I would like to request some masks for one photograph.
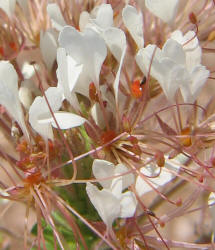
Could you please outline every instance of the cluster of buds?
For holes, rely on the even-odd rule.
[[[102,249],[107,246],[113,249],[160,249],[160,247],[168,249],[180,247],[184,249],[212,249],[215,218],[214,161],[215,105],[213,90],[213,69],[209,61],[214,52],[215,28],[215,2],[200,0],[191,0],[100,1],[46,0],[0,0],[0,132],[6,141],[0,144],[0,159],[8,165],[0,164],[4,174],[0,181],[0,199],[10,204],[14,200],[25,204],[26,216],[23,221],[24,229],[23,249],[83,249]],[[199,211],[209,211],[210,206],[210,212],[202,214],[202,219],[206,219],[207,213],[212,219],[213,223],[203,244],[185,242],[163,237],[161,231],[163,227],[176,217],[182,218],[189,213]],[[33,228],[28,230],[29,210],[33,210],[36,220]],[[204,198],[201,205],[189,210],[192,205],[198,203],[200,197]],[[205,234],[203,229],[199,229],[199,236]],[[6,142],[10,146],[10,151],[5,148]]]

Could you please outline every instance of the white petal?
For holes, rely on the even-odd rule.
[[[164,70],[162,65],[160,62],[162,57],[162,53],[160,49],[155,45],[151,45],[151,44],[146,47],[139,50],[136,56],[136,61],[139,67],[144,74],[145,75],[147,76],[149,72],[150,63],[151,65],[152,63],[151,68],[150,75],[156,79],[160,82],[163,78],[163,74]],[[154,53],[154,58],[153,56]]]
[[[56,112],[54,114],[58,124],[61,129],[67,129],[72,128],[83,125],[86,120],[86,119],[78,115],[72,113],[60,111]],[[52,116],[52,120],[51,123],[53,127],[57,128],[57,126]]]
[[[163,20],[163,21],[167,23],[171,23],[175,17],[177,12],[178,6],[178,0],[145,0],[145,4],[148,9],[156,16]]]
[[[123,218],[128,218],[133,216],[135,212],[137,204],[137,201],[134,194],[132,192],[128,191],[124,193],[123,193],[121,197],[120,206],[120,217]]]
[[[193,68],[201,63],[201,59],[202,53],[200,45],[199,47],[199,42],[197,37],[194,36],[196,35],[194,31],[189,31],[183,36],[182,32],[180,30],[176,30],[171,34],[171,38],[175,40],[182,45],[183,45],[183,48],[186,54],[186,64],[189,71],[192,71]]]
[[[113,12],[112,8],[110,4],[103,4],[98,7],[98,8],[96,16],[96,19],[91,19],[91,22],[98,26],[100,29],[104,30],[111,27],[113,24]]]
[[[141,12],[140,11],[138,14],[137,9],[130,5],[126,5],[122,12],[122,16],[124,24],[128,30],[132,37],[136,43],[139,49],[143,48],[144,47],[143,28],[143,17]]]
[[[61,47],[65,48],[67,53],[79,64],[83,64],[83,73],[89,81],[84,83],[88,89],[88,83],[93,82],[98,85],[99,81],[99,76],[102,65],[106,57],[107,53],[107,49],[104,40],[94,31],[90,29],[85,29],[83,33],[79,32],[74,28],[67,25],[61,32],[59,36],[59,42]]]
[[[28,133],[24,120],[22,109],[19,98],[18,91],[18,77],[16,72],[12,64],[11,65],[9,61],[0,61],[0,104],[4,106],[7,110],[10,115],[18,122],[23,132],[28,139]]]
[[[114,171],[115,167],[113,163],[103,160],[95,159],[92,166],[92,170],[95,177],[97,180],[110,177],[114,177]],[[98,182],[105,188],[110,188],[111,186],[112,180],[113,178],[108,179],[110,180],[100,181]]]
[[[125,51],[126,45],[126,38],[124,32],[120,29],[113,27],[104,31],[104,32],[103,36],[106,43],[111,52],[117,61],[120,62],[124,49]]]
[[[29,110],[29,121],[33,129],[37,132],[43,137],[45,138],[45,140],[49,139],[53,140],[53,134],[51,126],[50,119],[48,118],[52,118],[49,108],[44,97],[37,96],[39,97],[36,97]],[[54,87],[49,87],[45,92],[45,94],[48,100],[50,106],[53,112],[54,112],[58,111],[61,106],[63,98],[62,91],[61,89]]]
[[[191,73],[192,82],[191,87],[191,92],[194,99],[195,100],[200,92],[202,88],[206,82],[210,74],[210,72],[204,67],[206,66],[199,65],[195,67]]]
[[[165,93],[168,100],[173,101],[175,96],[176,91],[183,85],[188,86],[188,89],[191,82],[191,80],[186,68],[184,66],[180,65],[174,65],[174,63],[168,60],[169,62],[169,64],[163,60],[162,61],[167,68],[169,66],[169,72],[165,75],[166,77],[164,80],[163,86],[164,93]]]
[[[52,23],[52,27],[59,31],[61,31],[64,26],[66,26],[66,23],[63,17],[60,9],[58,5],[54,3],[51,3],[47,5],[47,12],[49,15]]]
[[[110,28],[106,30],[103,35],[106,43],[111,52],[119,63],[119,67],[113,84],[115,94],[116,102],[117,104],[118,100],[118,94],[120,75],[126,51],[126,39],[125,35],[123,31],[117,28]]]
[[[78,65],[72,57],[68,55],[66,55],[66,52],[64,48],[58,48],[57,53],[57,58],[58,68],[56,74],[57,72],[58,83],[63,89],[65,98],[70,102],[72,106],[78,108],[78,103],[75,96],[71,94],[83,69],[83,65]]]
[[[32,97],[32,93],[30,89],[24,86],[21,86],[19,89],[19,98],[21,102],[27,111],[29,109],[30,105],[31,105],[33,100]]]
[[[84,31],[85,28],[88,23],[89,23],[90,19],[90,14],[86,11],[82,11],[79,18],[79,27],[80,31]]]
[[[49,139],[53,140],[53,134],[52,129],[50,123],[46,123],[44,124],[39,122],[39,118],[38,117],[43,111],[40,109],[46,107],[44,103],[44,98],[39,96],[40,97],[36,97],[29,110],[29,123],[30,123],[32,128],[38,133],[46,140]]]
[[[109,230],[112,226],[113,221],[120,215],[120,200],[119,200],[108,190],[104,189],[100,191],[98,188],[90,183],[87,183],[86,190],[90,200],[98,212],[98,213],[106,225]]]
[[[127,174],[122,176],[122,190],[126,189],[127,188],[134,183],[135,179],[133,174],[131,173]],[[114,173],[115,175],[119,175],[127,172],[130,170],[127,167],[122,164],[117,164],[115,168]]]
[[[165,43],[162,49],[162,56],[170,58],[170,59],[178,64],[185,64],[186,60],[185,59],[185,53],[183,49],[182,45],[181,45],[176,41],[172,39],[168,39]]]
[[[9,17],[13,15],[14,13],[15,8],[16,0],[0,0],[0,8],[4,10],[4,11]]]
[[[57,49],[58,45],[57,43],[56,34],[54,31],[55,30],[48,30],[44,32],[42,31],[41,30],[40,37],[40,47],[43,58],[44,61],[49,70],[51,70],[54,62],[56,58]]]
[[[121,175],[120,177],[114,178],[112,181],[111,185],[110,190],[113,195],[119,199],[121,199],[122,193],[123,178]]]

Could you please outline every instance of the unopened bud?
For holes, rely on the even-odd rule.
[[[165,165],[165,161],[164,154],[162,152],[158,152],[158,154],[157,152],[155,156],[156,160],[156,164],[160,167],[163,167]]]
[[[192,12],[189,14],[189,19],[192,24],[196,24],[197,23],[197,19],[195,14]]]
[[[182,199],[180,197],[176,202],[176,206],[180,207],[182,204]]]
[[[198,180],[201,184],[204,180],[204,178],[201,174],[198,179]]]
[[[165,226],[165,222],[164,222],[160,220],[158,221],[160,222],[158,222],[160,226],[160,227],[164,228]]]

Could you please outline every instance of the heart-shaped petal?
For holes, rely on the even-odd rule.
[[[175,17],[177,12],[178,6],[178,0],[145,0],[145,4],[148,9],[156,16],[163,20],[163,21],[167,23],[171,23]]]
[[[79,107],[77,99],[74,93],[72,93],[74,88],[81,73],[83,68],[83,65],[78,65],[74,59],[70,56],[65,54],[67,53],[66,52],[64,48],[58,48],[57,53],[57,58],[58,68],[56,73],[57,75],[58,81],[58,85],[60,85],[63,89],[65,98],[67,99],[74,108],[78,109]]]
[[[143,27],[143,17],[141,12],[138,13],[136,9],[132,6],[130,5],[126,5],[122,12],[122,16],[124,24],[128,30],[132,37],[136,43],[139,49],[143,48],[144,46]]]
[[[111,27],[113,24],[113,12],[112,8],[110,4],[101,4],[96,11],[96,18],[94,19],[89,20],[99,28],[97,29],[104,30]]]
[[[111,229],[113,221],[120,216],[120,200],[115,197],[110,191],[105,189],[101,190],[99,190],[96,186],[91,184],[92,183],[87,183],[86,190],[90,200],[96,209],[98,213],[104,222],[107,226],[107,229]]]
[[[182,45],[181,45],[176,41],[172,39],[168,39],[165,43],[162,49],[162,57],[166,57],[170,59],[175,62],[175,63],[184,65],[186,61],[185,58],[185,53],[183,49]]]
[[[69,26],[64,27],[59,36],[59,42],[61,47],[65,48],[66,52],[79,64],[83,64],[83,68],[82,75],[84,73],[86,82],[85,83],[86,88],[88,89],[88,85],[91,81],[98,85],[99,81],[99,76],[102,65],[106,57],[107,53],[107,49],[104,40],[94,31],[90,29],[85,29],[83,33],[78,31],[74,28]]]
[[[49,70],[51,70],[54,62],[56,58],[57,48],[58,47],[57,40],[57,35],[54,30],[48,30],[44,32],[42,31],[41,30],[40,37],[40,48],[43,58],[44,61]]]
[[[47,13],[48,13],[52,23],[52,27],[59,31],[61,31],[62,30],[65,25],[66,27],[66,23],[62,15],[61,11],[59,7],[56,3],[51,3],[47,5]]]
[[[112,178],[108,179],[110,180],[100,181],[100,179],[102,179],[110,177],[114,177],[114,171],[115,167],[113,163],[104,160],[96,159],[95,159],[92,166],[92,170],[94,175],[96,179],[98,179],[100,184],[105,188],[110,188],[112,182]]]
[[[28,133],[24,120],[22,109],[19,98],[18,89],[18,76],[12,64],[11,65],[9,61],[0,61],[0,104],[4,106],[7,110],[10,115],[17,121],[26,137],[27,139],[28,137]]]
[[[127,191],[121,195],[121,199],[120,203],[121,207],[120,212],[120,217],[123,218],[128,218],[133,216],[136,210],[137,205],[137,201],[133,192]]]
[[[48,105],[44,97],[37,96],[39,97],[36,97],[29,110],[29,121],[33,129],[41,135],[45,140],[49,139],[53,140],[53,134],[50,121],[45,119],[52,118]],[[48,100],[50,106],[53,112],[58,111],[61,106],[63,98],[62,90],[58,88],[54,87],[49,87],[45,92],[45,94]]]

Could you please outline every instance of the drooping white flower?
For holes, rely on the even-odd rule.
[[[148,9],[156,16],[160,18],[162,20],[167,23],[171,23],[175,17],[177,12],[178,6],[179,1],[177,0],[145,0],[145,4]]]
[[[73,90],[74,90],[75,86],[83,68],[83,65],[77,64],[75,60],[70,56],[66,54],[66,52],[64,48],[58,48],[57,53],[57,62],[58,66],[56,74],[57,74],[58,82],[58,86],[61,86],[65,97],[70,103],[73,107],[78,109],[78,104],[76,96]]]
[[[27,139],[28,137],[28,133],[24,120],[22,109],[19,98],[18,89],[18,76],[12,64],[8,61],[0,61],[0,104],[4,106],[10,115],[12,117],[17,121],[23,132],[26,137]]]
[[[51,70],[53,65],[56,58],[57,46],[58,48],[57,39],[57,35],[55,31],[50,29],[51,30],[41,31],[40,34],[40,50],[44,61],[48,69]]]
[[[64,48],[67,54],[73,58],[78,64],[83,65],[83,69],[78,81],[77,86],[75,90],[83,95],[88,96],[89,94],[89,90],[88,86],[90,82],[94,82],[97,86],[99,82],[99,78],[101,67],[106,57],[107,53],[107,49],[104,41],[96,32],[91,29],[87,29],[83,32],[79,32],[74,28],[70,26],[65,26],[60,33],[59,37],[59,41],[60,47]]]
[[[52,26],[54,28],[59,31],[61,31],[62,30],[65,25],[66,27],[66,23],[62,15],[61,11],[59,7],[56,3],[51,3],[47,5],[47,12],[51,20]]]
[[[175,177],[174,172],[176,172],[180,169],[180,165],[184,163],[187,159],[183,155],[179,155],[174,159],[170,160],[167,156],[165,162],[165,167],[160,168],[156,165],[153,164],[149,164],[143,167],[140,171],[145,177],[152,186],[156,189],[163,186],[168,183]],[[140,174],[137,178],[136,185],[135,187],[138,194],[140,196],[149,192],[153,190],[153,188],[146,182],[148,181],[144,181],[144,177],[140,177],[142,176]]]
[[[141,12],[138,13],[136,9],[136,8],[130,5],[126,5],[123,9],[122,13],[122,17],[124,25],[125,25],[129,32],[132,37],[136,43],[139,49],[143,48],[144,46],[143,27],[143,17]]]
[[[29,121],[33,129],[41,135],[45,140],[49,139],[53,140],[53,135],[52,126],[56,128],[58,127],[51,113],[47,103],[44,97],[37,96],[29,109]],[[61,130],[62,129],[67,129],[82,125],[86,120],[82,117],[68,112],[60,111],[59,110],[62,104],[63,98],[63,92],[61,88],[49,87],[45,92],[47,99],[56,120]]]
[[[96,159],[98,160],[94,160],[92,168],[94,176],[99,180],[100,179],[99,183],[102,185],[103,189],[99,190],[96,186],[90,183],[87,183],[86,191],[92,203],[98,212],[100,216],[106,225],[108,229],[110,229],[114,220],[119,217],[123,218],[132,217],[135,213],[137,202],[135,197],[133,193],[129,191],[121,192],[135,182],[133,174],[129,174],[120,176],[113,179],[112,177],[128,172],[128,169],[122,164],[115,165],[107,161]],[[111,178],[107,180],[100,180],[107,178]]]
[[[190,56],[186,57],[187,53],[191,53],[189,48],[189,52],[186,52],[187,48],[184,49],[182,45],[173,39],[168,39],[164,45],[162,50],[155,45],[149,45],[145,48],[141,49],[137,54],[136,59],[138,65],[144,74],[147,75],[151,64],[150,75],[156,79],[160,84],[168,100],[173,101],[176,91],[180,88],[183,97],[185,102],[192,102],[196,99],[198,94],[206,81],[209,75],[209,71],[205,67],[198,63],[198,59],[190,64]]]
[[[103,4],[99,6],[98,6],[92,15],[88,17],[88,22],[86,25],[87,28],[90,28],[96,31],[104,40],[108,48],[119,64],[115,79],[113,85],[114,90],[116,99],[116,104],[118,100],[118,92],[120,75],[126,51],[127,46],[126,43],[126,38],[124,33],[121,29],[114,27],[113,26],[113,10],[110,4]]]

